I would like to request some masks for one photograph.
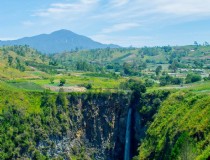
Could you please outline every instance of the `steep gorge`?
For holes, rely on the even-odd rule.
[[[76,138],[82,143],[89,149],[93,151],[91,156],[97,159],[123,159],[122,155],[124,148],[126,124],[126,120],[127,114],[129,107],[129,96],[127,95],[113,94],[109,95],[103,94],[99,95],[89,95],[86,97],[82,96],[81,98],[75,100],[71,97],[69,97],[70,104],[71,108],[71,113],[70,118],[74,124],[70,130],[73,130],[73,134],[77,133],[74,135],[74,139]],[[88,150],[88,155],[92,152]]]
[[[41,102],[40,106],[41,112],[37,114],[33,113],[26,114],[28,106],[23,106],[29,97],[21,97],[17,96],[17,99],[21,98],[22,107],[18,107],[12,102],[5,101],[5,107],[2,112],[0,121],[1,127],[0,142],[3,146],[0,151],[0,155],[1,159],[24,158],[35,159],[44,159],[48,158],[53,159],[70,159],[73,157],[77,159],[123,159],[126,124],[126,119],[129,106],[129,95],[110,93],[82,94],[71,94],[67,95],[63,93],[56,95],[44,92],[42,96],[32,93],[36,100]],[[4,144],[8,141],[8,145]],[[10,151],[8,151],[8,147],[10,147]]]
[[[20,94],[14,93],[17,99],[20,99],[20,104],[12,100],[13,94],[11,93],[10,101],[7,99],[1,101],[5,106],[0,117],[1,128],[0,141],[2,145],[0,152],[0,158],[3,159],[86,159],[109,160],[120,160],[124,158],[127,116],[129,112],[129,108],[132,108],[131,119],[131,157],[137,155],[137,148],[140,140],[144,138],[146,129],[146,124],[156,112],[160,102],[167,97],[168,92],[163,92],[151,93],[142,95],[133,101],[130,94],[118,93],[102,93],[66,94],[62,92],[56,94],[45,92],[40,95],[40,93],[24,93]],[[37,113],[28,110],[35,107],[29,103],[36,102],[34,101],[41,102]],[[139,106],[151,106],[150,110],[138,112],[142,107]]]

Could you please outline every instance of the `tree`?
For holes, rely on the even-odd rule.
[[[164,46],[163,48],[165,52],[170,52],[172,49],[172,47],[170,46]]]
[[[137,107],[140,102],[140,100],[142,97],[143,93],[147,92],[146,91],[146,86],[139,81],[135,81],[137,82],[133,82],[130,88],[132,91],[131,99],[131,103],[130,103],[132,107]]]
[[[204,79],[203,77],[204,81],[209,81],[210,79],[210,73],[208,77],[204,77]]]
[[[91,89],[92,88],[92,84],[88,83],[85,87],[87,88],[85,89]]]
[[[198,60],[194,61],[195,68],[203,68],[204,64],[202,61],[196,61]]]
[[[66,82],[67,81],[63,78],[60,79],[60,84],[58,85],[63,86],[64,86],[64,85]]]
[[[176,61],[172,61],[174,62],[170,65],[169,65],[168,69],[173,70],[173,71],[175,74],[178,68],[178,62]]]
[[[162,69],[162,66],[160,65],[156,68],[155,72],[158,77]]]
[[[154,84],[154,80],[150,79],[146,79],[145,82],[145,86],[148,87],[152,87]]]
[[[54,84],[54,77],[51,77],[50,79],[50,83],[53,84]]]
[[[23,72],[25,71],[25,66],[22,64],[21,63],[20,59],[16,57],[16,63],[17,61],[16,68],[17,69]]]
[[[183,83],[183,79],[181,78],[173,78],[171,83],[175,85],[179,85]]]
[[[171,82],[173,78],[174,77],[169,76],[171,75],[166,74],[165,76],[161,76],[160,79],[160,86],[164,86],[170,84],[171,84]]]
[[[191,83],[196,82],[201,80],[201,76],[199,74],[195,73],[189,73],[186,77],[185,82],[187,83]]]
[[[209,43],[205,41],[204,44],[204,46],[209,46]]]
[[[57,61],[55,60],[51,60],[49,63],[49,65],[56,66],[58,65]]]
[[[12,56],[8,56],[8,60],[9,66],[11,66],[13,61],[13,57]]]
[[[198,42],[196,41],[194,41],[194,45],[197,46],[198,46]]]
[[[194,41],[194,50],[197,50],[199,46],[198,42],[196,41]]]
[[[132,73],[131,66],[129,63],[124,63],[123,66],[124,74],[129,75]]]

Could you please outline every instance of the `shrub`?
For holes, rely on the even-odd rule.
[[[88,83],[85,87],[87,88],[85,89],[91,89],[92,88],[92,84]]]
[[[189,73],[186,78],[185,81],[187,83],[191,83],[199,81],[201,81],[201,76],[199,74],[193,73]]]
[[[50,79],[50,83],[53,84],[54,84],[54,78],[52,76]]]
[[[66,82],[67,81],[63,78],[61,78],[60,81],[60,86],[64,86],[64,85]]]
[[[145,82],[145,86],[148,87],[152,87],[154,85],[154,81],[151,79],[146,79]]]

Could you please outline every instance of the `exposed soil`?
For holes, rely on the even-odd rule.
[[[85,87],[73,86],[61,86],[63,87],[57,86],[53,86],[45,85],[44,88],[49,89],[52,91],[59,92],[59,91],[62,87],[64,90],[64,92],[85,92],[86,90],[86,88]]]

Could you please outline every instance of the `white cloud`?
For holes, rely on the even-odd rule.
[[[132,44],[138,46],[148,42],[147,46],[154,40],[147,37],[141,36],[141,34],[145,35],[144,33],[145,29],[149,35],[152,35],[148,32],[153,31],[155,32],[157,28],[165,27],[171,25],[188,22],[189,21],[195,21],[206,18],[210,19],[210,0],[149,0],[106,0],[108,1],[100,0],[77,0],[79,1],[66,0],[65,3],[59,2],[50,4],[48,8],[38,10],[34,13],[35,17],[35,23],[43,26],[51,26],[46,28],[46,30],[50,28],[52,30],[62,28],[70,29],[78,33],[81,33],[85,35],[95,35],[91,36],[96,40],[106,43],[119,43],[127,46]],[[27,21],[23,22],[23,26],[30,26],[34,21]],[[118,36],[124,34],[129,35],[137,35],[133,36]],[[138,28],[138,32],[134,29]],[[110,34],[115,33],[115,36]]]
[[[85,13],[91,10],[98,2],[98,0],[80,0],[80,1],[73,3],[55,3],[51,4],[49,8],[36,11],[34,15],[35,16],[42,17],[55,18],[53,19],[59,18],[66,17],[70,16],[75,16],[75,18],[80,16],[80,14]],[[73,17],[69,17],[71,18]]]
[[[110,27],[106,28],[102,30],[102,33],[109,33],[122,31],[126,30],[140,26],[138,23],[119,23],[121,24],[116,24]]]
[[[210,12],[210,1],[208,0],[199,0],[201,1],[195,0],[176,0],[172,1],[166,0],[157,0],[157,12],[161,12],[162,13],[178,15],[179,16],[194,15],[201,14],[199,15],[208,14],[209,16]]]
[[[120,0],[115,0],[108,3],[110,5],[105,5],[101,12],[97,15],[93,15],[91,18],[96,21],[100,21],[102,18],[105,22],[109,22],[109,26],[107,26],[101,29],[101,33],[109,33],[119,31],[123,31],[131,29],[131,30],[138,26],[132,24],[141,24],[141,28],[146,29],[154,28],[154,26],[164,26],[191,21],[195,21],[204,18],[210,18],[210,0],[172,0],[174,1],[168,0],[150,0],[152,1],[144,0]]]
[[[112,0],[110,4],[111,6],[115,7],[119,7],[124,5],[128,3],[130,1],[128,0]]]
[[[182,18],[186,20],[190,19],[193,20],[203,17],[210,16],[210,0],[172,0],[174,1],[168,0],[150,0],[152,1],[144,0],[108,0],[104,2],[103,0],[81,0],[71,3],[52,3],[48,8],[39,10],[34,13],[34,15],[42,18],[61,19],[65,20],[67,19],[71,20],[71,19],[75,20],[80,18],[83,16],[88,19],[95,20],[96,23],[102,20],[107,21],[114,23],[131,23],[147,22],[152,23],[150,21],[155,19],[154,23],[159,21],[168,19],[170,22],[177,18]]]
[[[124,19],[128,20],[132,20],[135,18],[137,20],[141,20],[153,18],[154,16],[157,18],[163,19],[163,17],[169,17],[167,18],[172,19],[175,17],[184,18],[188,18],[185,16],[196,19],[200,16],[210,16],[210,0],[199,0],[201,1],[195,0],[150,0],[152,1],[144,0],[132,0],[134,1],[125,0],[119,1],[121,0],[116,0],[112,2],[107,6],[106,4],[105,12],[104,12],[100,14],[93,17],[96,18],[102,18],[113,20],[111,19],[118,20]],[[118,6],[118,8],[112,8],[114,4]],[[120,5],[124,3],[126,7]],[[129,19],[129,18],[133,18],[133,19]]]

